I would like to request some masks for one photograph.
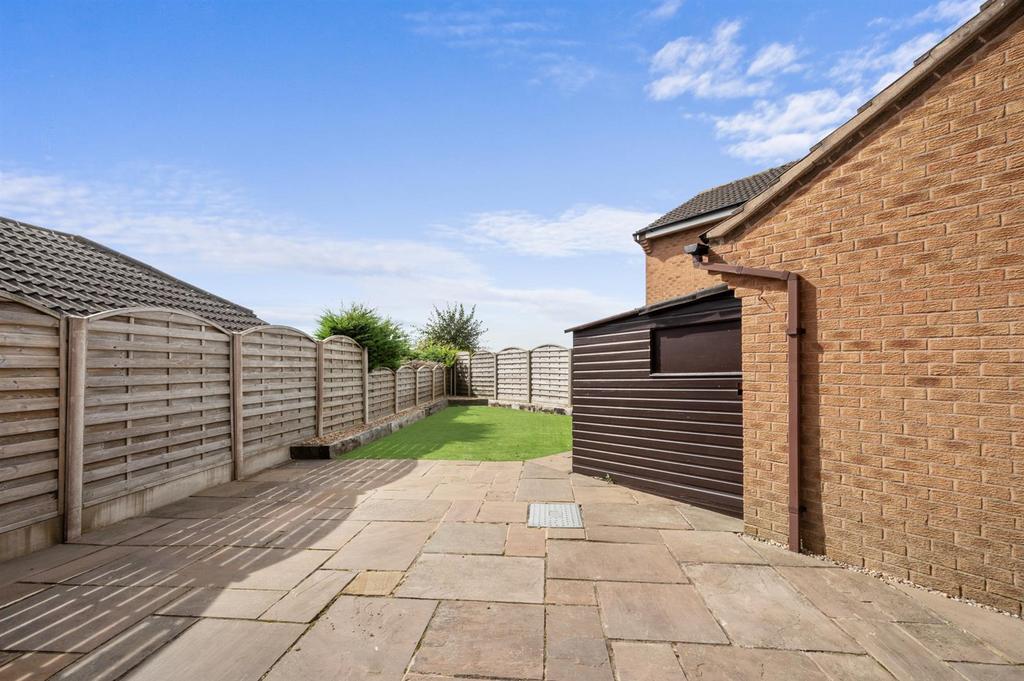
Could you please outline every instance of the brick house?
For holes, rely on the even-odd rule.
[[[1005,0],[986,3],[977,15],[918,60],[915,66],[798,161],[701,194],[635,235],[646,251],[647,306],[632,314],[651,317],[661,307],[692,303],[681,297],[725,283],[740,307],[742,386],[742,512],[747,532],[1020,614],[1024,600],[1024,198],[1024,2]],[[580,327],[577,342],[595,343],[601,329]],[[799,477],[790,477],[792,460],[799,460]]]

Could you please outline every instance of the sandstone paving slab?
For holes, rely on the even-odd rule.
[[[511,501],[484,501],[476,517],[476,522],[485,523],[526,523],[527,517],[528,503]]]
[[[504,551],[505,555],[514,556],[521,556],[544,557],[546,553],[546,531],[542,528],[531,528],[524,525],[509,525]]]
[[[671,645],[666,643],[615,641],[611,643],[614,659],[617,681],[687,681]]]
[[[911,599],[927,608],[941,618],[973,635],[1015,664],[1024,664],[1024,646],[1020,644],[1024,639],[1024,620],[1015,618],[983,608],[956,601],[941,594],[900,584],[898,588]]]
[[[275,483],[271,482],[264,482],[252,480],[238,480],[225,483],[196,492],[191,496],[202,497],[222,497],[245,498],[255,497],[275,487]]]
[[[544,560],[539,558],[473,555],[423,554],[408,572],[404,581],[395,592],[398,597],[530,603],[542,603],[544,599]]]
[[[489,484],[464,482],[450,482],[437,485],[428,499],[435,500],[460,501],[483,501],[490,487]]]
[[[526,479],[564,479],[567,477],[565,471],[554,468],[549,465],[533,462],[524,462],[522,467],[521,478]]]
[[[962,681],[961,675],[930,652],[896,623],[847,619],[838,621],[839,625],[848,633],[873,657],[877,660],[899,681],[909,681],[915,679],[928,679],[932,681]]]
[[[135,546],[232,546],[255,547],[262,546],[279,534],[288,526],[288,521],[268,518],[241,519],[235,518],[207,518],[203,519],[184,519],[172,520],[157,528],[126,540],[125,544]]]
[[[641,640],[710,643],[728,643],[728,637],[702,602],[695,589],[691,585],[609,582],[598,582],[597,593],[605,632],[608,638]]]
[[[349,516],[349,520],[394,521],[421,521],[440,520],[447,511],[450,505],[450,501],[444,500],[377,500],[371,499],[357,507]]]
[[[48,584],[38,583],[12,583],[0,587],[0,609],[41,591],[48,587]]]
[[[110,587],[57,585],[0,610],[0,649],[9,650],[64,652],[88,652],[157,610],[183,593],[181,589],[158,587]]]
[[[301,522],[291,522],[281,528],[278,533],[263,545],[270,547],[320,549],[338,550],[365,528],[368,523],[364,521],[330,520],[309,520]]]
[[[603,479],[578,473],[571,473],[568,477],[574,488],[587,486],[600,487],[604,487],[610,485],[611,483]]]
[[[594,503],[582,505],[584,523],[587,528],[596,525],[617,526],[662,529],[676,529],[685,530],[692,528],[674,505],[662,504],[634,504]]]
[[[202,497],[190,496],[170,504],[153,509],[144,515],[151,517],[170,518],[207,518],[219,513],[229,512],[245,503],[246,499],[236,498]]]
[[[281,590],[251,590],[208,588],[197,588],[191,590],[180,598],[166,605],[159,610],[157,614],[190,617],[208,617],[250,619],[255,619],[288,592]]]
[[[126,679],[132,681],[165,681],[169,679],[215,679],[219,681],[252,681],[260,678],[303,632],[305,626],[300,624],[236,620],[203,619],[186,630],[178,637],[158,650],[130,672]]]
[[[950,665],[969,681],[1024,681],[1024,666],[1014,665],[999,665],[972,663],[953,663]]]
[[[744,524],[742,519],[685,504],[681,504],[676,508],[687,520],[694,529],[700,531],[718,531],[739,533],[744,530]]]
[[[265,681],[295,681],[301,679],[324,681],[362,681],[366,679],[388,681],[401,679],[437,605],[434,601],[340,596],[288,653],[271,670]]]
[[[340,507],[288,501],[283,501],[268,499],[249,499],[241,506],[237,507],[229,512],[218,514],[214,517],[234,519],[247,519],[266,518],[287,521],[323,520],[343,520],[348,517],[354,504]]]
[[[612,670],[598,608],[590,606],[553,605],[546,607],[545,635],[546,639],[545,678],[549,681],[613,681]]]
[[[859,653],[862,649],[821,612],[805,600],[771,567],[753,565],[697,564],[687,566],[687,572],[708,606],[734,642],[742,646]]]
[[[329,569],[376,570],[406,570],[411,565],[436,526],[435,522],[371,522],[364,530],[339,550],[324,566]]]
[[[515,495],[515,501],[536,502],[571,502],[574,498],[572,488],[568,481],[564,479],[564,475],[559,477],[562,479],[543,479],[539,478],[531,479],[525,478],[521,480]]]
[[[38,652],[28,652],[0,665],[0,679],[9,679],[15,681],[44,681],[79,658],[79,654]]]
[[[382,500],[392,499],[413,500],[423,500],[427,499],[433,490],[434,484],[426,486],[410,487],[404,488],[380,489],[374,492],[372,498]]]
[[[505,548],[506,530],[505,525],[475,523],[469,522],[445,522],[440,524],[432,536],[422,548],[425,553],[483,554],[498,555],[502,554]]]
[[[545,602],[550,604],[573,605],[597,605],[595,586],[594,583],[589,581],[548,579],[546,583],[545,590]]]
[[[1004,664],[1009,661],[995,653],[975,637],[946,623],[936,624],[906,622],[899,625],[936,656],[947,661]],[[1024,639],[1020,642],[1024,646]]]
[[[544,671],[544,606],[536,605],[492,603],[442,602],[425,634],[421,645],[412,663],[411,671],[419,673],[466,676],[488,676],[517,679],[541,679]]]
[[[548,539],[584,540],[586,539],[586,533],[584,528],[547,528],[547,535]]]
[[[692,531],[660,530],[661,535],[666,546],[678,561],[686,563],[718,563],[763,564],[767,561],[754,551],[736,535],[728,532],[706,531]]]
[[[297,481],[310,476],[310,472],[303,468],[283,466],[264,470],[248,478],[249,481],[258,482],[288,482]]]
[[[115,545],[173,521],[169,519],[139,516],[116,523],[97,530],[91,531],[74,540],[74,543],[106,545]]]
[[[829,681],[893,681],[893,677],[875,660],[867,655],[857,655],[840,653],[812,652],[806,653],[824,673]]]
[[[717,646],[684,644],[675,646],[681,665],[689,681],[734,681],[752,679],[795,681],[823,681],[822,672],[809,657],[799,652],[779,650],[742,648],[735,646]]]
[[[664,546],[640,544],[621,544],[596,542],[548,541],[547,577],[554,579],[569,579],[680,583],[688,581],[675,560]]]
[[[357,574],[348,585],[344,588],[343,592],[349,595],[382,596],[390,595],[404,576],[405,572],[395,571],[364,571]]]
[[[140,549],[133,547],[115,546],[105,548],[47,570],[38,571],[31,575],[25,577],[25,582],[50,583],[59,583],[98,567],[103,566],[132,554]]]
[[[586,536],[589,541],[620,543],[665,544],[659,530],[647,528],[639,528],[595,525],[586,529]]]
[[[829,617],[890,621],[932,623],[942,622],[936,616],[894,587],[870,576],[842,568],[792,567],[781,566],[776,568],[778,572]]]
[[[142,620],[135,625],[88,654],[80,658],[54,677],[54,681],[115,681],[151,654],[197,621],[195,618],[152,615]]]
[[[574,497],[577,502],[582,504],[599,503],[617,503],[635,505],[636,501],[630,492],[625,488],[608,485],[609,486],[582,486],[573,488]]]
[[[473,522],[483,502],[475,500],[463,500],[461,501],[453,501],[443,520],[448,523],[461,522]]]
[[[337,596],[354,577],[356,573],[331,570],[316,570],[298,585],[264,612],[259,618],[265,620],[295,622],[310,622]]]
[[[0,562],[0,586],[18,581],[26,581],[39,572],[46,571],[101,550],[100,546],[72,544],[60,544],[6,561]]]
[[[216,551],[216,547],[161,547],[140,547],[116,546],[105,550],[112,552],[121,551],[122,555],[104,561],[99,565],[86,570],[75,569],[72,576],[65,577],[61,581],[69,584],[125,586],[152,586],[161,584],[175,572]],[[61,576],[72,571],[72,566],[63,566],[54,573],[45,573],[39,577]]]
[[[249,589],[288,590],[294,587],[324,562],[331,555],[329,551],[264,548],[247,548],[225,547],[215,549],[200,559],[176,570],[160,583],[172,585]]]

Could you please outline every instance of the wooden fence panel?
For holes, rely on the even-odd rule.
[[[62,323],[54,314],[26,304],[0,296],[0,532],[53,518],[60,512],[61,454],[61,406],[63,354]]]
[[[441,365],[436,365],[432,371],[432,399],[438,399],[445,396],[445,382],[446,368]]]
[[[432,399],[433,379],[432,366],[423,365],[416,369],[417,387],[417,396],[416,403],[421,404],[429,403]]]
[[[472,396],[470,384],[470,363],[471,355],[467,352],[458,352],[455,365],[453,369],[454,379],[454,383],[452,387],[452,394],[456,396]]]
[[[363,392],[363,348],[352,339],[342,336],[333,336],[323,341],[324,355],[322,401],[324,432],[331,432],[345,429],[363,422],[364,415]]]
[[[316,434],[316,342],[301,332],[287,327],[269,326],[246,332],[242,335],[243,453],[246,460],[259,453],[298,442]]]
[[[474,352],[471,358],[471,391],[473,396],[495,398],[495,354],[488,351]]]
[[[519,402],[528,402],[530,397],[529,393],[530,383],[529,351],[521,348],[507,348],[497,353],[497,399]]]
[[[401,411],[415,406],[415,370],[411,367],[407,365],[399,368],[396,373],[397,409]]]
[[[387,368],[378,368],[369,373],[369,391],[368,398],[370,419],[375,420],[395,413],[395,398],[396,380],[395,373]]]
[[[566,348],[554,345],[545,345],[532,349],[531,354],[531,402],[538,404],[546,404],[568,406],[570,402],[570,376],[571,352]]]
[[[230,385],[230,334],[205,319],[169,310],[142,309],[104,313],[88,319],[85,363],[82,501],[85,507],[231,462]]]

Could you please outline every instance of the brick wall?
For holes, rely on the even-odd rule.
[[[690,267],[690,257],[683,254],[683,247],[697,241],[700,235],[708,230],[709,226],[704,226],[675,233],[648,241],[647,247],[648,253],[645,259],[646,289],[646,304],[652,304],[697,290],[713,286],[721,282],[707,272]]]
[[[801,317],[807,333],[802,342],[802,541],[806,549],[1019,613],[1024,599],[1024,33],[1020,20],[873,133],[803,189],[714,249],[716,259],[735,264],[793,270],[801,275]],[[786,540],[786,470],[785,295],[782,287],[760,280],[726,277],[743,301],[745,464],[745,519],[748,532],[777,540]],[[662,268],[676,265],[667,259],[649,267],[648,293],[670,298],[694,287],[685,274],[670,280]]]

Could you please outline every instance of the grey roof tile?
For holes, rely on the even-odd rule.
[[[661,217],[636,233],[641,236],[649,231],[673,224],[719,210],[740,205],[761,193],[777,181],[777,180],[795,162],[791,162],[777,167],[768,169],[747,177],[703,191]]]
[[[0,217],[0,290],[33,300],[57,312],[78,315],[86,315],[118,308],[138,306],[181,309],[202,316],[230,330],[242,330],[265,323],[250,310],[177,279],[141,262],[79,236],[59,232]]]

